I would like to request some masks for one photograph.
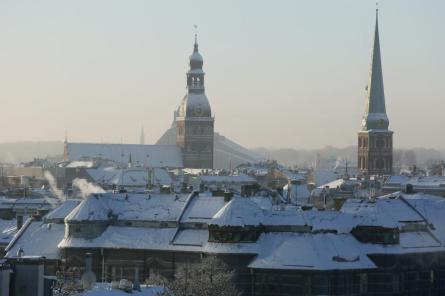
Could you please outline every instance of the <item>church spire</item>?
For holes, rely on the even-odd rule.
[[[141,128],[140,139],[140,143],[141,145],[145,145],[145,138],[144,127],[142,124]]]
[[[194,52],[198,52],[198,46],[197,37],[197,33],[195,33],[195,39],[194,48]]]
[[[190,68],[187,74],[187,87],[189,93],[204,93],[204,73],[202,68],[203,66],[203,59],[198,49],[197,34],[195,31],[195,36],[193,53],[190,57],[190,64],[189,62]],[[195,28],[196,30],[196,25]]]
[[[378,9],[376,9],[376,17],[373,48],[371,62],[368,85],[367,87],[366,108],[362,124],[364,130],[377,129],[388,129],[389,121],[386,114],[385,99],[384,92],[383,79],[379,37],[378,18]]]

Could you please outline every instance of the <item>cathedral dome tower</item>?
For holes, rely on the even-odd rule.
[[[205,94],[203,64],[203,59],[198,49],[197,37],[195,34],[195,40],[193,52],[190,57],[189,65],[189,69],[187,73],[187,91],[177,112],[176,121],[177,132],[176,137],[176,143],[183,149],[184,167],[191,168],[213,168],[213,142],[214,120],[212,116],[211,109],[207,96]]]

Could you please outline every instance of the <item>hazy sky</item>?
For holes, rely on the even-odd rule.
[[[173,114],[185,93],[185,75],[188,59],[193,47],[194,24],[198,24],[200,50],[203,56],[206,75],[206,92],[215,115],[215,130],[247,147],[273,147],[318,148],[328,145],[343,146],[356,144],[356,138],[365,106],[365,95],[370,59],[375,16],[375,1],[238,1],[153,1],[119,0],[33,1],[0,0],[0,142],[28,140],[63,140],[65,128],[71,141],[138,142],[141,124],[145,127],[147,143],[154,143],[171,124]],[[380,2],[379,22],[387,109],[396,148],[419,146],[445,149],[445,1],[423,1],[392,0]]]

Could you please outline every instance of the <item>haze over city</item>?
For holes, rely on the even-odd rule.
[[[328,145],[343,147],[356,144],[365,102],[365,89],[368,79],[376,5],[374,1],[224,1],[220,2],[198,1],[153,2],[147,1],[11,1],[0,2],[0,97],[3,112],[0,118],[1,142],[63,140],[66,129],[70,141],[93,142],[138,143],[141,124],[145,129],[147,143],[154,143],[171,124],[175,110],[186,92],[185,74],[194,39],[196,24],[206,79],[206,90],[215,118],[215,130],[247,147],[319,148]],[[442,135],[445,124],[445,102],[443,93],[445,58],[444,16],[445,1],[381,1],[379,20],[386,102],[391,129],[397,131],[394,136],[394,148],[421,147],[445,148]]]
[[[0,241],[0,296],[261,296],[330,295],[334,296],[445,295],[445,151],[444,130],[445,1],[384,0],[377,3],[368,0],[280,1],[253,0],[239,1],[61,0],[23,1],[5,0],[0,3]]]

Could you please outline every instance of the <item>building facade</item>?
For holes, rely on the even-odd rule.
[[[187,74],[187,93],[183,99],[176,116],[176,144],[183,149],[183,157],[184,167],[191,168],[213,168],[214,124],[214,118],[212,117],[210,104],[205,94],[203,64],[203,59],[198,50],[198,44],[195,35],[195,41],[193,53],[190,57],[190,68]]]
[[[388,175],[392,174],[393,158],[393,132],[388,129],[389,125],[389,120],[386,113],[384,90],[381,60],[379,40],[378,21],[378,17],[376,14],[376,20],[374,42],[369,80],[367,88],[366,108],[362,123],[362,128],[358,135],[358,168],[360,173],[366,175]]]

